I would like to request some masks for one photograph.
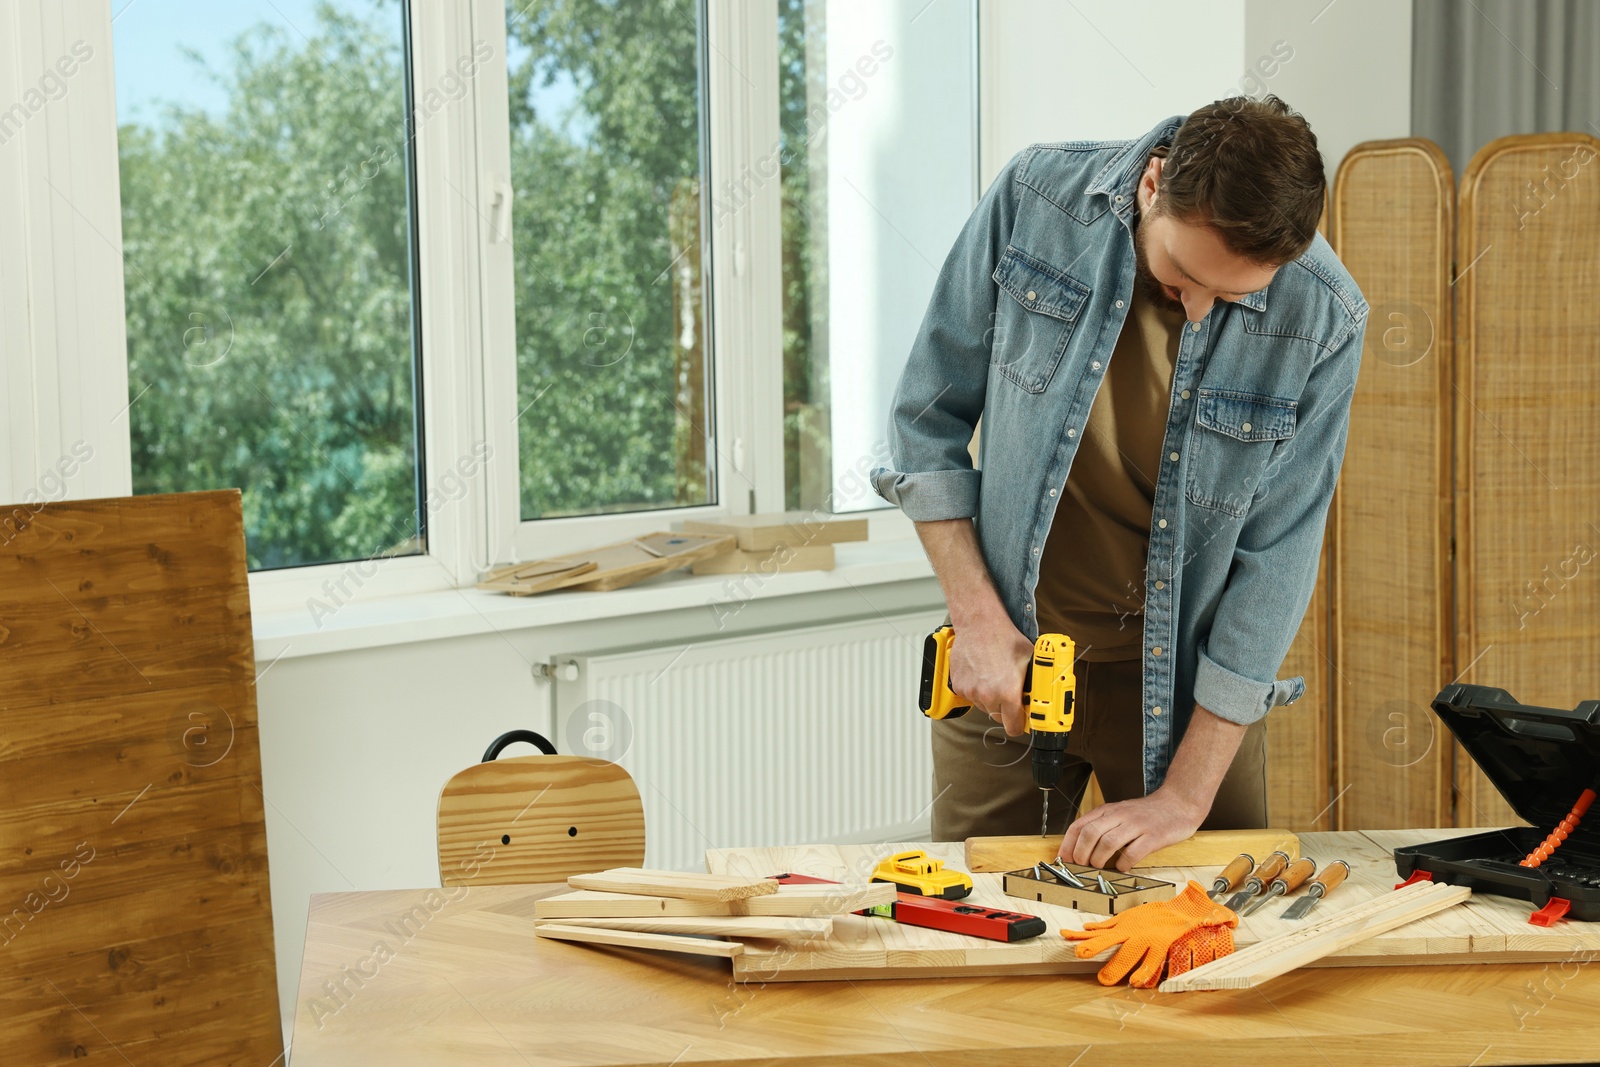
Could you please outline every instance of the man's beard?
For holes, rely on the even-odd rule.
[[[1165,287],[1151,272],[1144,252],[1142,231],[1138,224],[1139,220],[1137,216],[1132,240],[1135,247],[1136,268],[1135,283],[1148,301],[1160,309],[1187,315],[1186,309],[1181,301],[1173,299],[1165,291]]]

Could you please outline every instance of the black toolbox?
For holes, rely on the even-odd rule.
[[[1431,706],[1521,819],[1533,824],[1394,849],[1394,859],[1400,876],[1469,886],[1475,891],[1529,900],[1537,910],[1529,920],[1543,926],[1563,917],[1583,921],[1600,921],[1600,804],[1590,809],[1560,845],[1537,867],[1520,866],[1520,861],[1540,846],[1572,810],[1585,790],[1595,788],[1600,765],[1600,700],[1582,701],[1572,711],[1518,704],[1503,688],[1451,683],[1434,698]]]

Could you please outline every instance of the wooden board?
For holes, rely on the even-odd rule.
[[[1404,885],[1389,894],[1383,894],[1352,908],[1346,908],[1297,924],[1300,928],[1267,938],[1160,983],[1161,992],[1251,988],[1300,967],[1309,966],[1329,954],[1433,914],[1471,898],[1470,887],[1424,882]]]
[[[1277,849],[1283,851],[1293,860],[1299,857],[1299,841],[1295,834],[1284,829],[1199,831],[1189,839],[1158,850],[1136,864],[1135,869],[1214,865],[1220,868],[1242,853],[1251,854],[1258,862]],[[967,839],[963,847],[964,868],[970,872],[1001,873],[1020,869],[1038,862],[1055,859],[1061,838],[1024,835],[1011,837],[980,837]]]
[[[537,902],[534,913],[540,918],[597,917],[651,917],[737,915],[756,916],[822,916],[843,914],[892,901],[895,897],[896,887],[887,883],[870,883],[865,885],[839,886],[808,884],[780,885],[776,893],[726,901],[696,900],[624,893],[578,890],[545,898]]]
[[[708,534],[731,534],[737,538],[737,548],[747,552],[766,552],[780,545],[795,547],[862,541],[868,539],[868,523],[865,517],[846,518],[815,512],[793,511],[728,517],[716,520],[688,520],[683,524],[686,532]]]
[[[835,565],[835,550],[832,543],[794,547],[781,546],[765,551],[746,551],[739,549],[696,562],[690,567],[694,575],[750,573],[766,575],[791,572],[832,570]]]
[[[582,591],[605,591],[621,588],[734,549],[734,536],[660,532],[565,556],[498,567],[486,573],[476,588],[526,596],[559,589]]]
[[[611,870],[570,876],[567,884],[579,889],[662,896],[705,901],[733,901],[777,892],[779,885],[765,877],[738,877],[715,874],[702,875],[671,871],[630,868],[617,868]]]
[[[1002,892],[1000,875],[975,873],[971,903],[1039,914],[1049,928],[1041,937],[1008,945],[950,933],[904,926],[883,919],[852,915],[835,918],[832,937],[782,946],[749,945],[733,967],[736,981],[798,981],[838,979],[1096,972],[1109,954],[1079,961],[1059,931],[1104,916],[1037,903],[1025,908]],[[1564,922],[1547,929],[1529,924],[1530,904],[1478,892],[1467,902],[1318,959],[1316,967],[1419,965],[1473,962],[1561,962],[1580,952],[1600,953],[1600,924]],[[1416,829],[1396,831],[1306,833],[1301,836],[1302,853],[1323,863],[1342,858],[1351,863],[1351,876],[1310,914],[1321,918],[1392,892],[1399,879],[1392,861],[1392,848],[1476,831],[1461,829]],[[959,869],[962,849],[958,843],[885,843],[868,845],[712,850],[707,853],[708,870],[735,876],[786,871],[842,880],[860,876],[889,853],[917,847]],[[1238,948],[1303,926],[1307,920],[1284,920],[1280,914],[1299,894],[1241,919],[1234,938]],[[1182,886],[1191,878],[1208,886],[1220,867],[1155,868],[1147,873]]]
[[[594,944],[736,958],[742,954],[745,946],[741,943],[708,938],[642,932],[600,929],[554,923],[539,923],[534,926],[534,936]]]
[[[824,936],[832,932],[832,917],[729,916],[648,917],[581,917],[551,920],[567,926],[597,929],[630,930],[655,933],[708,935],[741,939],[752,938],[785,939]]]
[[[269,1066],[283,1055],[276,985],[249,594],[239,492],[232,490],[4,508],[5,533],[0,540],[0,891],[0,1065],[65,1065],[85,1056],[102,1063]]]
[[[1457,366],[1455,496],[1459,611],[1456,630],[1459,682],[1499,686],[1523,703],[1568,709],[1600,692],[1600,584],[1596,581],[1600,550],[1600,341],[1594,293],[1600,261],[1600,141],[1585,132],[1504,136],[1482,147],[1461,175],[1456,293],[1459,339]],[[1464,824],[1497,825],[1517,818],[1464,750],[1457,755],[1458,820]]]
[[[1360,372],[1351,404],[1347,451],[1330,521],[1335,631],[1330,649],[1335,665],[1335,768],[1337,829],[1452,825],[1449,737],[1428,704],[1457,671],[1452,663],[1450,474],[1454,397],[1454,361],[1451,268],[1454,244],[1454,179],[1451,164],[1433,141],[1411,138],[1360,143],[1344,158],[1334,181],[1333,245],[1371,305]],[[1498,817],[1467,815],[1468,822]]]

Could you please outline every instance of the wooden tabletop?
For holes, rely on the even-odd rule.
[[[566,886],[499,886],[327,894],[312,899],[292,1051],[292,1067],[344,1065],[661,1065],[699,1063],[849,1067],[869,1063],[938,1067],[983,1063],[1074,1065],[1238,1064],[1271,1061],[1292,1051],[1295,1065],[1478,1065],[1581,1062],[1600,1046],[1600,974],[1595,951],[1576,938],[1571,958],[1561,962],[1303,969],[1250,990],[1169,994],[1099,985],[1091,975],[734,983],[728,960],[535,939],[531,931],[534,901]]]

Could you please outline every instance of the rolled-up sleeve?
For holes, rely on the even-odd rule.
[[[1033,150],[1019,151],[1001,170],[958,235],[937,278],[923,321],[900,377],[891,404],[888,433],[893,468],[873,468],[871,479],[874,490],[916,522],[972,517],[977,513],[981,472],[973,466],[968,448],[984,405],[998,287],[991,276],[1010,239],[1017,208],[1015,177]]]
[[[1359,370],[1367,312],[1364,304],[1348,336],[1314,367],[1300,401],[1295,434],[1275,448],[1241,529],[1231,570],[1207,637],[1199,642],[1194,693],[1195,703],[1220,717],[1239,724],[1250,724],[1265,716],[1271,707],[1292,701],[1304,692],[1304,678],[1276,679],[1314,592],[1328,512],[1345,453],[1351,403]]]

